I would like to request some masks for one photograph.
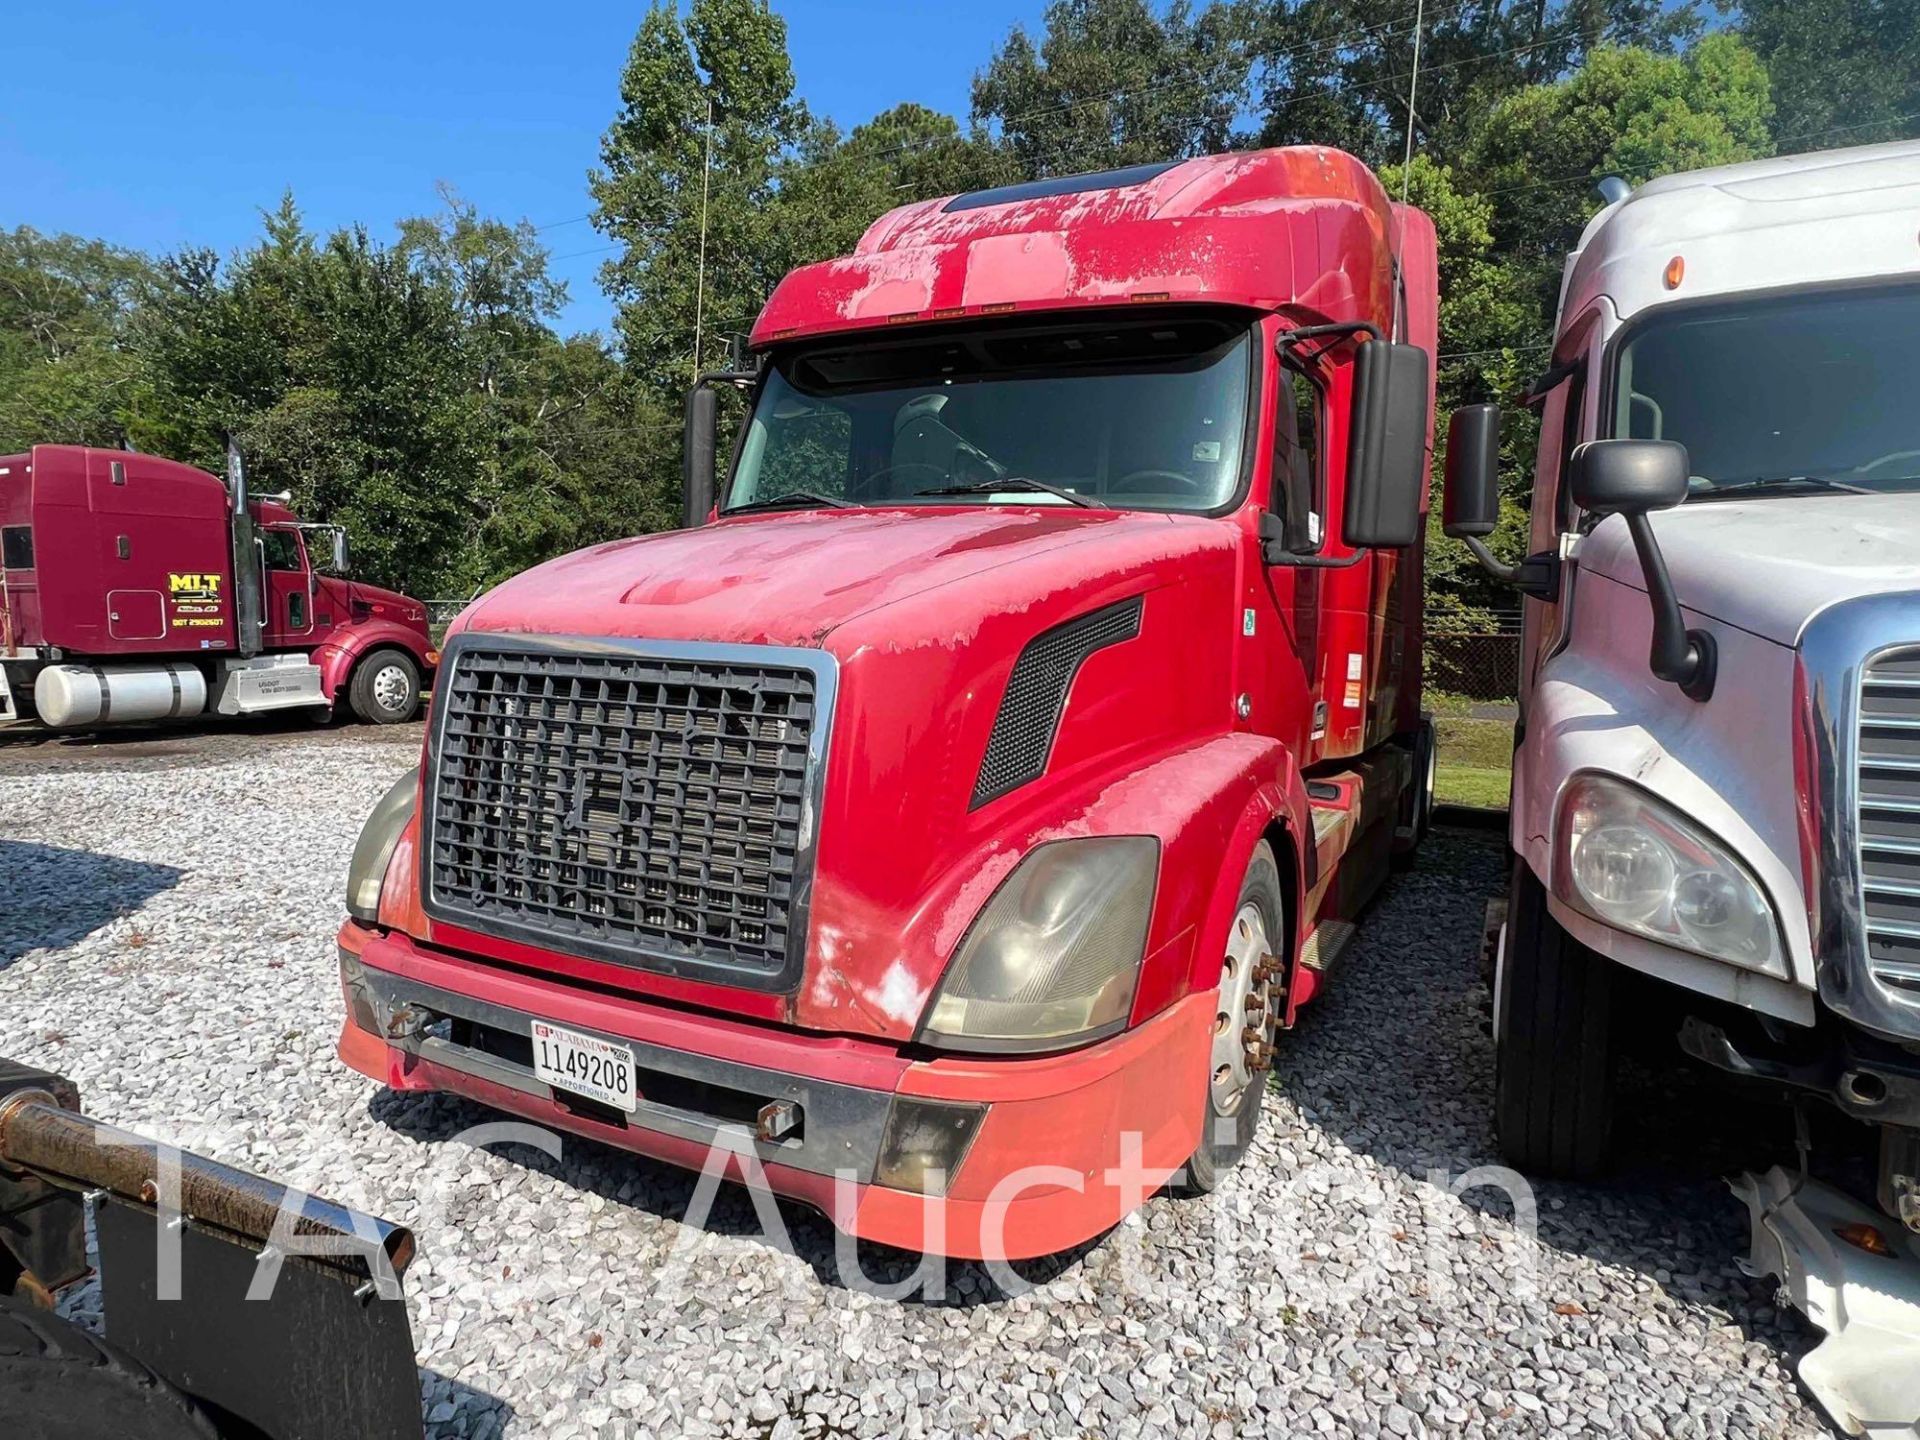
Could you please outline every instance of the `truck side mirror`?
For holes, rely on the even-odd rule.
[[[331,568],[336,575],[345,575],[349,572],[351,559],[349,539],[344,528],[335,528],[332,533],[332,545]]]
[[[703,379],[695,384],[686,399],[684,439],[683,518],[686,529],[703,524],[714,505],[716,482],[715,476],[717,416],[717,400],[714,388]]]
[[[1599,515],[1640,513],[1677,506],[1687,498],[1690,465],[1685,445],[1670,440],[1612,439],[1587,442],[1576,447],[1570,459],[1569,485],[1574,503],[1583,510]]]
[[[1405,548],[1420,538],[1420,504],[1426,475],[1431,386],[1428,352],[1414,345],[1376,340],[1359,346],[1354,361],[1346,494],[1341,538],[1352,548]]]
[[[1636,550],[1654,615],[1649,667],[1658,678],[1677,684],[1689,698],[1703,702],[1713,694],[1717,648],[1710,632],[1687,628],[1648,514],[1680,504],[1687,496],[1691,463],[1684,445],[1666,440],[1609,439],[1586,442],[1575,448],[1569,459],[1569,487],[1576,506],[1595,515],[1621,515]]]
[[[1498,404],[1484,403],[1461,407],[1452,413],[1448,428],[1443,501],[1443,531],[1449,538],[1460,539],[1482,539],[1495,531],[1499,516],[1499,437],[1501,414]]]

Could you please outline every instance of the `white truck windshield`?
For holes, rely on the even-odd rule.
[[[1916,361],[1913,338],[1920,330],[1920,288],[1848,289],[1689,307],[1651,316],[1630,332],[1617,357],[1612,435],[1677,440],[1688,448],[1691,469],[1690,500],[1837,491],[1920,490],[1920,361]]]
[[[758,394],[723,511],[777,504],[879,504],[1092,503],[1118,508],[1207,511],[1229,502],[1239,488],[1250,394],[1249,329],[1240,322],[1175,319],[1072,328],[1014,329],[805,353],[776,362]]]

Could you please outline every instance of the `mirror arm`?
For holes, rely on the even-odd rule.
[[[1337,557],[1298,553],[1289,548],[1286,523],[1281,517],[1269,511],[1260,514],[1258,527],[1262,562],[1269,567],[1344,569],[1356,564],[1369,552],[1363,548],[1354,550],[1350,555]]]
[[[1494,556],[1478,536],[1465,536],[1460,539],[1480,566],[1493,578],[1504,583],[1519,584],[1522,566],[1508,565]]]
[[[1363,334],[1373,340],[1381,340],[1385,337],[1378,326],[1368,321],[1351,321],[1305,326],[1281,332],[1275,339],[1275,352],[1284,357],[1297,346],[1310,340],[1343,338]]]
[[[1559,597],[1559,559],[1553,552],[1545,551],[1526,556],[1518,564],[1510,565],[1498,560],[1478,536],[1458,537],[1482,568],[1495,579],[1514,586],[1524,594],[1548,603],[1556,603]]]
[[[1677,684],[1686,696],[1702,703],[1713,693],[1718,657],[1713,637],[1706,631],[1687,627],[1648,516],[1643,512],[1622,513],[1644,574],[1654,616],[1649,667],[1658,678]]]
[[[1298,568],[1343,569],[1355,565],[1370,552],[1365,549],[1359,549],[1346,556],[1335,557],[1296,554],[1281,546],[1263,544],[1263,560],[1271,568]]]

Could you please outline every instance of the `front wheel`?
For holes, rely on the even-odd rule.
[[[1278,868],[1271,848],[1263,841],[1257,846],[1245,876],[1223,956],[1207,1074],[1202,1138],[1186,1169],[1185,1191],[1196,1195],[1213,1191],[1228,1170],[1243,1159],[1257,1133],[1277,1022],[1282,1006],[1285,907]]]
[[[1524,859],[1516,861],[1506,927],[1496,962],[1495,987],[1496,1076],[1495,1119],[1500,1152],[1517,1170],[1549,1178],[1590,1179],[1602,1170],[1607,1156],[1612,1110],[1612,964],[1571,937],[1548,912],[1544,888]]]
[[[419,669],[413,660],[399,649],[381,649],[368,656],[355,671],[350,688],[350,703],[355,714],[364,721],[377,724],[396,724],[411,720],[418,711],[421,698]]]

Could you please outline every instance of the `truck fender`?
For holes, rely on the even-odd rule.
[[[409,654],[426,678],[431,672],[427,648],[418,632],[392,621],[371,620],[342,627],[313,651],[313,661],[321,669],[321,689],[329,701],[334,701],[347,685],[359,660],[376,648],[397,648]]]
[[[1528,706],[1524,738],[1516,751],[1510,838],[1514,849],[1547,891],[1552,917],[1581,943],[1620,964],[1688,989],[1802,1025],[1812,1021],[1815,968],[1802,874],[1799,798],[1805,788],[1785,780],[1796,775],[1795,727],[1780,700],[1795,692],[1794,652],[1729,626],[1716,626],[1722,681],[1710,713],[1673,686],[1651,682],[1644,668],[1650,623],[1645,595],[1600,577],[1584,576],[1571,645],[1544,665]],[[1652,794],[1713,835],[1754,875],[1774,906],[1787,953],[1788,978],[1778,979],[1668,947],[1594,920],[1555,897],[1556,829],[1568,784],[1583,772],[1605,775]],[[1734,716],[1744,719],[1737,744],[1727,743]]]
[[[1300,932],[1308,884],[1304,869],[1310,850],[1311,825],[1304,785],[1289,754],[1284,776],[1262,781],[1247,797],[1220,860],[1217,881],[1195,940],[1187,986],[1188,993],[1209,989],[1216,984],[1243,883],[1257,845],[1264,839],[1271,843],[1287,899],[1294,933],[1286,937],[1289,960],[1298,956],[1304,936]]]
[[[1154,927],[1162,941],[1144,960],[1131,1018],[1135,1025],[1195,991],[1212,988],[1247,867],[1257,843],[1266,836],[1309,834],[1306,796],[1292,753],[1271,737],[1240,733],[1207,741],[1151,761],[1105,792],[1085,816],[1093,832],[1154,834],[1162,844],[1157,910],[1193,917],[1192,923],[1168,935],[1164,921]],[[1275,846],[1298,915],[1300,845]],[[1292,866],[1283,850],[1293,851]]]

